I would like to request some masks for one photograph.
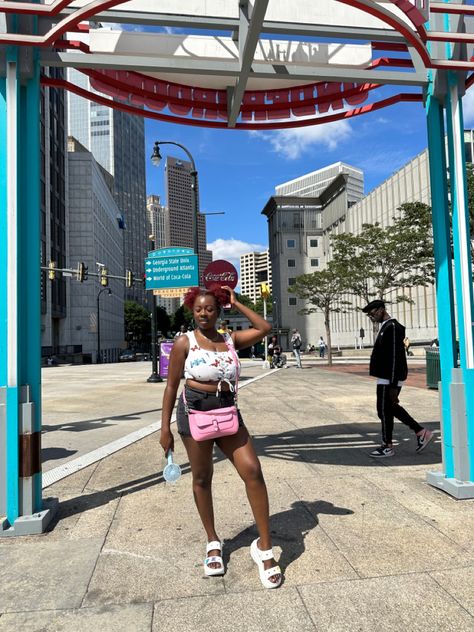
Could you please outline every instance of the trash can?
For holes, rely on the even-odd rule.
[[[440,361],[440,357],[439,348],[425,348],[426,358],[426,379],[427,387],[431,389],[438,389],[438,383],[441,379]]]

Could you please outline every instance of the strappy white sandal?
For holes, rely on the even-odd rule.
[[[214,576],[223,575],[225,571],[224,566],[223,560],[221,555],[214,556],[208,557],[204,560],[204,574],[207,576]],[[212,541],[207,544],[206,549],[206,555],[213,550],[218,550],[222,553],[223,546],[221,542],[217,541]],[[220,567],[214,568],[208,565],[213,563],[217,563],[220,564]]]
[[[263,562],[274,557],[272,549],[264,551],[259,549],[257,545],[259,537],[252,542],[250,549],[251,557],[258,567],[260,579],[264,587],[270,589],[276,588],[280,586],[282,579],[282,574],[279,565],[277,565],[265,570]],[[280,576],[279,580],[274,583],[269,579],[279,574]]]

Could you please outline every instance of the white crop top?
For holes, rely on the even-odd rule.
[[[201,348],[198,343],[194,332],[186,332],[189,340],[189,351],[185,363],[184,371],[185,378],[203,382],[208,381],[220,382],[222,380],[230,382],[236,380],[236,375],[240,375],[240,361],[237,367],[232,353],[228,350],[224,351],[212,351]],[[233,346],[232,336],[224,332],[223,336],[225,340]]]

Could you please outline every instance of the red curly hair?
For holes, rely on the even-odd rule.
[[[224,305],[228,304],[230,300],[230,296],[228,291],[223,289],[218,284],[214,284],[207,288],[193,287],[184,295],[184,305],[191,311],[193,310],[194,304],[197,297],[200,296],[210,295],[214,297],[217,309],[219,309]]]

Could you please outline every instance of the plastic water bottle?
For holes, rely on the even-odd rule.
[[[177,482],[181,475],[181,469],[179,465],[173,462],[173,454],[171,450],[169,450],[167,460],[168,462],[163,471],[163,476],[165,480],[169,483],[173,483]]]

